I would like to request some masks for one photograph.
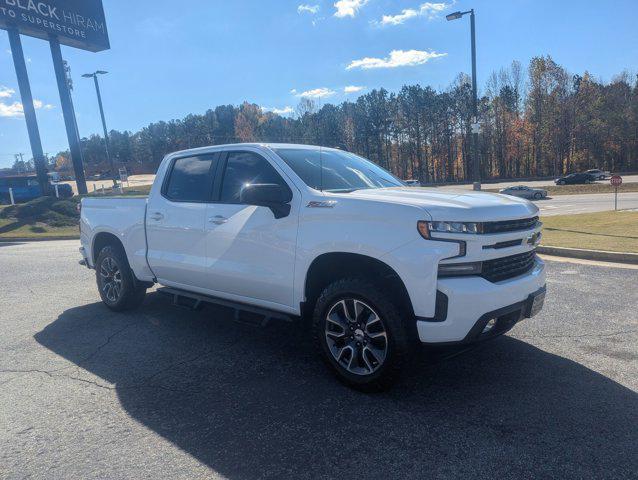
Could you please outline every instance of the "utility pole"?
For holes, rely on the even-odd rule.
[[[478,137],[479,133],[477,89],[476,58],[475,20],[475,11],[473,9],[463,12],[459,11],[449,14],[445,17],[449,21],[459,19],[468,13],[470,15],[471,31],[471,47],[472,69],[472,112],[471,139],[473,182],[473,186],[474,190],[481,190],[481,182],[480,161],[478,149]]]
[[[481,190],[481,178],[479,154],[478,144],[479,136],[478,109],[477,88],[476,59],[475,19],[475,14],[473,9],[470,10],[471,28],[471,42],[472,64],[472,79],[473,101],[473,114],[472,137],[473,164],[474,180],[473,186],[474,190]]]
[[[105,150],[110,169],[114,186],[117,186],[116,174],[114,164],[110,154],[110,146],[107,126],[106,125],[105,117],[99,84],[97,76],[109,73],[101,70],[95,72],[90,74],[83,74],[82,77],[87,78],[93,78],[94,82],[103,129],[105,142]]]

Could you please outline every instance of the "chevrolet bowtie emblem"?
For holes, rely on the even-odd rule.
[[[538,245],[540,242],[542,235],[539,231],[527,237],[526,242],[528,244],[534,246]]]

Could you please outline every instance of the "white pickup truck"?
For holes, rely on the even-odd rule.
[[[187,297],[236,304],[268,314],[285,315],[292,319],[311,318],[314,339],[324,359],[341,380],[361,390],[377,390],[389,387],[409,358],[409,354],[417,344],[462,344],[478,342],[504,333],[520,320],[539,312],[545,296],[545,267],[534,251],[541,237],[537,206],[525,200],[503,195],[468,191],[451,193],[429,188],[409,188],[387,171],[361,157],[337,149],[287,144],[236,144],[195,149],[171,154],[162,161],[148,198],[83,198],[81,206],[81,262],[96,270],[97,285],[103,302],[114,311],[140,306],[148,288],[157,283]]]

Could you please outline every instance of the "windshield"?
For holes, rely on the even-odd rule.
[[[307,185],[314,189],[332,192],[349,192],[354,190],[404,186],[403,182],[381,167],[359,156],[346,152],[331,150],[311,149],[277,148],[275,151],[294,171]]]

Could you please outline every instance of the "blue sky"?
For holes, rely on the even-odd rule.
[[[588,71],[605,82],[623,70],[638,71],[638,1],[632,0],[605,2],[586,0],[458,0],[454,5],[426,4],[418,0],[228,0],[191,0],[185,3],[166,0],[103,0],[112,50],[95,54],[63,46],[63,55],[70,63],[76,88],[73,94],[81,136],[101,132],[93,84],[79,75],[102,68],[111,72],[100,79],[109,128],[134,131],[151,122],[182,117],[221,104],[238,104],[245,100],[273,109],[295,108],[302,94],[314,96],[319,103],[340,102],[379,87],[397,91],[404,83],[446,88],[460,71],[470,72],[469,18],[446,23],[444,15],[452,11],[476,8],[477,24],[478,76],[480,86],[491,72],[518,60],[525,65],[534,55],[549,54],[572,73]],[[52,154],[68,146],[47,42],[22,37],[34,97],[40,101],[37,112],[44,151]],[[20,114],[20,101],[6,32],[0,30],[0,167],[9,166],[16,151],[31,156],[24,119]]]

